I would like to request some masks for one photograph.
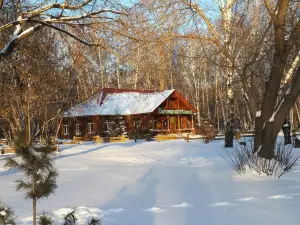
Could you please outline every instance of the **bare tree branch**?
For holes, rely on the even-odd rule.
[[[14,33],[10,39],[7,43],[2,49],[0,47],[0,55],[4,56],[3,55],[7,53],[7,51],[12,51],[13,49],[19,41],[32,34],[39,28],[42,26],[45,26],[58,31],[64,33],[83,44],[90,46],[95,46],[102,47],[98,44],[90,43],[62,28],[51,24],[65,24],[74,28],[76,25],[83,26],[87,24],[99,23],[102,21],[120,23],[113,15],[128,15],[122,10],[119,11],[107,8],[103,8],[98,10],[90,9],[89,11],[85,10],[85,6],[92,2],[96,2],[93,0],[85,0],[80,4],[76,4],[72,5],[67,1],[61,1],[60,5],[59,3],[50,4],[46,6],[38,5],[35,9],[31,11],[27,11],[23,10],[19,14],[18,20],[0,26],[0,32],[6,30],[16,27]],[[73,16],[67,12],[64,13],[64,10],[67,10],[77,12],[81,11]],[[60,9],[62,10],[60,14],[56,16],[53,12],[54,9]],[[33,23],[37,24],[29,28],[25,28],[22,25]],[[88,21],[84,21],[85,19],[89,19]],[[25,30],[26,31],[22,32],[24,28]],[[114,30],[113,28],[110,29]]]
[[[37,10],[31,11],[27,14],[30,14],[32,18],[33,17],[38,16],[42,13],[52,9],[63,9],[76,10],[81,9],[92,1],[93,0],[87,0],[81,4],[77,5],[73,5],[73,6],[70,5],[66,2],[61,4],[54,3]]]
[[[272,21],[275,23],[276,22],[276,18],[275,13],[272,8],[269,0],[264,0],[265,4],[266,7],[268,11],[270,16],[271,16]]]
[[[205,14],[199,6],[198,4],[194,4],[190,2],[183,0],[183,2],[186,6],[190,7],[193,11],[196,11],[199,16],[203,19],[207,26],[209,31],[212,36],[212,38],[217,45],[220,49],[223,49],[223,47],[221,43],[218,41],[220,40],[217,33],[209,19],[207,18]]]

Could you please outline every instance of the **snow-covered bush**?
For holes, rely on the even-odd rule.
[[[0,224],[7,225],[5,224],[16,225],[15,218],[16,220],[16,216],[14,215],[14,211],[7,205],[0,200]]]
[[[215,128],[211,125],[200,125],[198,129],[197,128],[197,133],[204,136],[205,138],[205,143],[208,143],[214,139],[218,133],[217,129]]]
[[[147,141],[151,141],[152,139],[152,135],[149,133],[148,132],[145,136],[145,140]]]
[[[52,219],[51,215],[45,212],[43,212],[38,218],[38,224],[41,225],[53,225],[54,223],[53,219]]]
[[[231,167],[240,175],[244,174],[250,170],[260,175],[265,175],[274,177],[279,178],[285,174],[293,170],[296,166],[300,158],[299,154],[293,152],[293,145],[285,145],[281,142],[275,144],[275,157],[271,160],[259,157],[257,153],[253,153],[254,146],[253,142],[249,142],[244,146],[240,145],[236,145],[232,148],[228,149],[225,149],[225,155],[221,155]]]

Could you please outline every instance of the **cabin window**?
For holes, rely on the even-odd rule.
[[[69,125],[64,125],[64,135],[69,135]]]
[[[105,132],[109,133],[113,128],[113,126],[114,122],[112,121],[105,121],[106,127],[106,128]]]
[[[189,117],[186,118],[187,124],[187,128],[192,128],[191,118]]]
[[[92,133],[93,131],[93,122],[88,122],[88,133]]]
[[[154,119],[153,121],[152,118],[149,122],[149,128],[152,129],[156,129],[156,120]]]
[[[141,127],[141,122],[140,118],[136,118],[138,119],[133,119],[134,127],[138,129]]]
[[[80,123],[76,124],[76,135],[81,135],[80,128],[80,124],[78,124]]]
[[[168,124],[167,119],[163,119],[165,120],[162,120],[162,126],[163,130],[168,130]]]

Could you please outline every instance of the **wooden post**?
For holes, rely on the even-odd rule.
[[[167,117],[167,121],[168,133],[170,129],[170,120],[169,122],[170,118],[168,114]]]
[[[60,130],[62,121],[62,117],[59,121],[58,126],[56,131],[55,138],[57,140]]]
[[[126,116],[128,124],[127,130],[133,129],[132,128],[132,126],[130,114],[129,114],[127,118]]]
[[[189,143],[189,134],[187,134],[187,143]]]
[[[192,114],[192,118],[191,116],[192,122],[192,129],[194,129],[194,125],[193,112]]]
[[[156,129],[156,127],[154,127],[155,123],[154,122],[155,117],[153,115],[152,117],[152,125],[153,129]]]
[[[192,133],[195,134],[194,125],[194,116],[192,112]]]

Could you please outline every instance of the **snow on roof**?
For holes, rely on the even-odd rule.
[[[64,112],[64,117],[92,116],[95,115],[126,115],[137,114],[150,113],[154,111],[162,102],[174,92],[175,89],[158,92],[148,93],[130,92],[110,93],[106,95],[102,102],[103,91],[101,91],[87,100],[75,106]]]

